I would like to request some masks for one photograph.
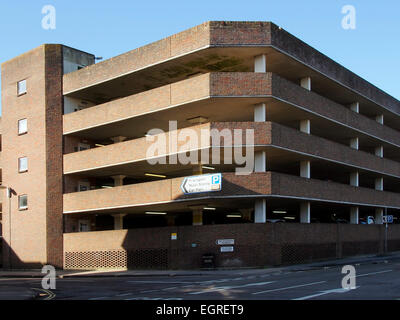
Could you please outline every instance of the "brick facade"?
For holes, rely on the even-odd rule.
[[[233,225],[219,225],[175,227],[81,233],[64,234],[65,258],[66,269],[92,269],[116,267],[126,268],[193,269],[202,268],[202,255],[211,253],[215,255],[216,267],[257,267],[274,266],[328,259],[364,254],[378,254],[383,252],[384,241],[383,226],[326,225],[282,224],[237,224]],[[388,236],[388,244],[392,250],[400,250],[399,226],[393,226]],[[215,242],[219,239],[234,239],[234,252],[220,252],[221,246]],[[171,240],[171,233],[177,233],[177,240]],[[121,259],[114,259],[118,255]]]
[[[400,199],[399,129],[400,102],[270,22],[243,22],[211,21],[94,65],[94,56],[60,45],[44,45],[2,64],[2,84],[1,159],[3,184],[12,187],[14,194],[10,202],[2,198],[3,266],[8,267],[39,266],[45,264],[69,268],[124,267],[199,268],[204,253],[215,253],[219,267],[277,265],[368,253],[382,253],[382,225],[365,226],[313,223],[311,217],[321,221],[357,208],[365,219],[386,209],[400,222]],[[151,164],[149,129],[162,128],[167,147],[160,156],[178,156],[170,145],[172,134],[180,135],[188,129],[199,138],[203,130],[208,131],[205,141],[178,140],[177,147],[181,155],[204,152],[212,157],[233,151],[251,150],[257,169],[247,175],[235,174],[238,163],[225,158],[222,163],[209,162],[166,164]],[[181,186],[187,176],[218,172],[222,174],[222,189],[218,191],[185,194]],[[212,135],[225,130],[242,139],[232,143],[222,140],[215,145]],[[234,253],[221,253],[215,240],[235,238]],[[399,228],[396,224],[390,231],[389,250],[400,250]],[[274,212],[295,223],[267,224]],[[28,118],[28,133],[18,135],[18,120]],[[18,160],[22,157],[28,157],[28,172],[18,172]],[[28,194],[28,210],[18,210],[18,198]],[[27,80],[27,94],[17,95],[17,82]],[[254,142],[245,141],[246,130],[254,131]],[[305,76],[313,84],[308,89],[300,85]],[[260,58],[265,59],[266,67],[261,71],[257,66]],[[169,240],[172,232],[178,232],[178,240]],[[77,150],[80,143],[87,145],[89,150]],[[129,230],[108,230],[129,225]],[[304,220],[304,203],[310,208]],[[171,119],[175,121],[177,128],[169,128]],[[354,103],[360,107],[358,112],[349,106]],[[79,183],[85,183],[86,191],[78,188]]]

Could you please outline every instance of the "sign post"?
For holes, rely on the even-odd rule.
[[[393,215],[387,215],[387,208],[385,208],[385,214],[383,218],[383,223],[385,223],[385,236],[384,253],[387,254],[388,252],[388,225],[389,223],[393,223]]]

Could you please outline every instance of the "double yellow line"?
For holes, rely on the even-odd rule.
[[[49,290],[45,289],[32,288],[30,289],[35,290],[41,292],[43,292],[38,296],[46,295],[46,298],[43,300],[51,300],[55,298],[56,294]]]

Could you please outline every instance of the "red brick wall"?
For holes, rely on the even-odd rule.
[[[47,263],[57,267],[62,267],[62,262],[63,243],[62,239],[63,229],[63,195],[63,134],[62,126],[63,104],[62,86],[63,66],[62,45],[45,46],[45,81],[46,95],[45,110],[46,120],[45,122],[46,142],[46,227]]]
[[[210,21],[210,44],[213,45],[266,45],[271,43],[271,22],[246,22],[224,21]]]
[[[41,46],[2,65],[2,124],[3,128],[2,140],[3,184],[12,187],[18,195],[28,194],[28,211],[18,211],[18,196],[13,196],[11,200],[11,245],[13,249],[11,255],[13,267],[26,263],[30,265],[38,265],[47,261],[46,245],[46,165],[46,157],[45,108],[46,104],[45,95],[46,88],[45,79],[45,46]],[[8,213],[3,215],[4,231],[4,266],[9,267],[10,222],[8,201],[4,201],[3,206],[3,212]],[[28,157],[28,172],[22,174],[18,173],[18,159],[21,155]],[[18,119],[28,118],[28,134],[18,136]],[[27,94],[17,97],[17,82],[27,78]]]
[[[49,263],[58,266],[62,266],[62,122],[62,94],[61,90],[62,68],[62,47],[58,45],[43,45],[7,62],[2,65],[2,105],[3,131],[2,140],[3,184],[12,187],[17,194],[11,198],[11,255],[13,267],[21,267],[38,266]],[[10,223],[9,214],[4,214],[4,265],[9,267]],[[28,118],[28,133],[18,137],[18,119]],[[28,157],[28,172],[18,174],[18,158],[24,156]],[[17,97],[17,82],[27,78],[27,94]],[[18,196],[28,194],[28,210],[18,211]],[[3,203],[3,212],[9,212],[8,201]]]
[[[189,226],[92,232],[64,234],[64,245],[68,266],[73,258],[83,264],[86,259],[90,259],[93,267],[112,266],[120,261],[110,254],[108,260],[97,261],[87,254],[96,252],[99,257],[106,257],[106,252],[115,252],[129,262],[131,267],[143,267],[147,261],[149,268],[192,269],[201,267],[201,258],[203,254],[211,253],[215,255],[217,267],[260,267],[265,266],[308,262],[346,256],[346,252],[354,255],[376,253],[382,253],[383,243],[383,226],[371,225],[312,224],[248,224]],[[234,252],[230,253],[220,253],[220,246],[215,243],[219,239],[235,239]],[[400,225],[391,225],[391,231],[392,250],[400,250]],[[151,259],[151,253],[160,257],[160,250],[164,250],[164,260]],[[177,233],[177,240],[171,240],[171,233]],[[349,240],[354,244],[353,249],[348,246]]]
[[[317,201],[341,202],[351,204],[357,204],[361,203],[379,207],[389,206],[400,208],[400,200],[397,193],[391,192],[382,192],[371,188],[355,187],[339,183],[314,179],[308,179],[297,176],[272,172],[254,173],[245,176],[228,173],[223,173],[223,187],[221,191],[201,194],[183,194],[180,187],[184,178],[177,178],[122,186],[109,189],[102,189],[83,192],[64,194],[64,212],[70,213],[87,211],[92,212],[99,209],[108,210],[125,207],[141,206],[164,201],[193,200],[206,197],[210,199],[221,197],[233,197],[246,196],[250,198],[259,196],[270,197],[302,198]]]

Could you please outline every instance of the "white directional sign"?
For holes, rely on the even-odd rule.
[[[217,245],[233,245],[235,244],[235,240],[233,239],[218,239],[216,242]]]
[[[393,215],[386,215],[388,216],[383,216],[383,223],[393,223]]]
[[[221,191],[222,187],[222,174],[218,173],[219,174],[207,174],[198,176],[186,177],[183,182],[181,186],[182,191],[186,194],[191,194],[195,193],[208,192]]]

